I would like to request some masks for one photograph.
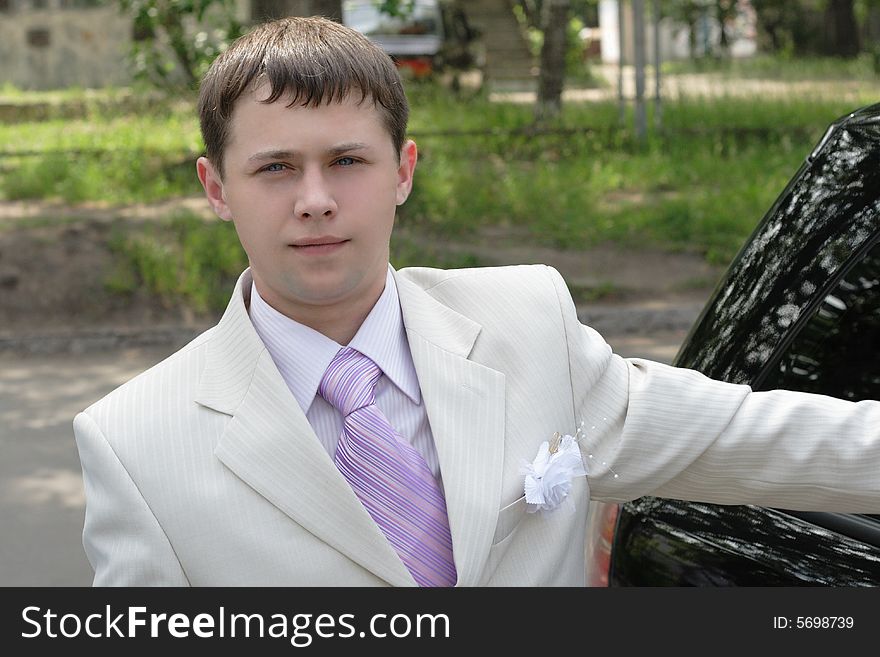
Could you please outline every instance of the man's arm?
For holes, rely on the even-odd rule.
[[[695,372],[639,360],[624,361],[628,372],[629,400],[615,461],[621,477],[645,478],[650,484],[637,493],[722,504],[753,504],[803,510],[880,513],[880,403],[874,401],[850,402],[825,396],[781,390],[753,393],[749,388],[710,380]]]
[[[87,413],[79,413],[74,421],[74,430],[82,467],[87,503],[82,545],[95,572],[94,586],[189,586],[187,579],[162,528],[124,466],[120,461],[97,424]]]
[[[554,270],[551,274],[561,303],[569,348],[574,409],[584,423],[581,448],[587,462],[591,496],[595,499],[618,502],[649,495],[723,504],[756,504],[803,510],[880,513],[880,401],[849,402],[825,396],[789,391],[752,392],[749,387],[712,380],[697,372],[639,359],[624,359],[613,354],[596,332],[580,324],[563,280]]]

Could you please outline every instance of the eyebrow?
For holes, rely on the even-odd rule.
[[[352,142],[350,143],[343,143],[328,149],[327,154],[331,156],[337,156],[348,152],[364,150],[369,148],[368,144],[357,142]]]
[[[273,149],[255,153],[248,158],[248,161],[257,162],[282,159],[292,159],[299,155],[298,151],[279,149]],[[326,150],[326,154],[331,157],[340,155],[350,152],[364,150],[369,148],[368,144],[357,142],[350,142],[336,145]]]

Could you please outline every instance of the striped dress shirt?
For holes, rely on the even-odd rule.
[[[348,345],[372,359],[384,371],[375,389],[376,403],[399,434],[423,456],[434,475],[439,478],[439,462],[403,324],[397,289],[389,266],[384,291],[356,334]],[[337,352],[344,346],[316,331],[282,314],[262,299],[253,283],[249,311],[250,319],[287,385],[328,454],[333,457],[343,424],[341,414],[317,393],[324,372]]]

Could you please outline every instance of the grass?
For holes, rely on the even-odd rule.
[[[120,204],[152,201],[198,193],[200,188],[194,174],[194,157],[203,147],[191,105],[169,104],[162,109],[141,113],[120,115],[91,112],[80,118],[0,124],[0,198],[7,200],[20,199],[46,199],[72,202],[101,201]]]
[[[721,101],[695,100],[665,106],[664,129],[640,146],[617,123],[616,105],[567,106],[561,126],[585,130],[564,134],[464,136],[436,135],[416,122],[413,129],[423,153],[413,195],[400,212],[407,222],[443,237],[466,238],[488,225],[526,229],[534,242],[565,248],[577,248],[609,241],[698,251],[715,263],[729,260],[822,135],[829,122],[855,108],[843,103],[808,101],[768,102],[755,99],[728,99]],[[522,129],[529,125],[528,109],[508,106],[499,109],[510,129]],[[456,109],[465,128],[490,108],[477,99],[469,109]]]
[[[116,258],[115,267],[104,283],[108,292],[125,296],[145,287],[168,306],[173,306],[182,300],[198,313],[223,308],[228,300],[228,291],[247,263],[246,257],[240,246],[233,227],[226,222],[208,221],[188,213],[180,213],[166,220],[155,222],[138,231],[117,224],[107,242]]]
[[[662,74],[707,73],[716,73],[731,78],[757,78],[792,81],[815,80],[860,80],[877,82],[880,72],[877,68],[877,61],[873,53],[866,52],[853,59],[848,59],[821,57],[805,57],[791,58],[766,55],[744,58],[706,58],[695,60],[670,61],[662,63],[661,70]]]
[[[535,132],[529,105],[490,102],[480,93],[458,98],[430,84],[413,84],[409,89],[412,111],[410,129],[421,150],[413,195],[399,212],[407,231],[394,236],[391,260],[399,267],[416,264],[450,267],[480,265],[480,259],[465,249],[447,249],[447,242],[472,242],[485,229],[543,245],[575,250],[605,242],[698,252],[715,264],[729,261],[824,132],[829,122],[876,98],[877,85],[867,85],[860,101],[810,97],[770,98],[690,98],[664,104],[662,130],[652,130],[645,144],[637,144],[614,103],[567,103],[555,131]],[[123,105],[91,105],[82,117],[0,124],[0,198],[124,204],[153,201],[201,193],[192,162],[202,148],[192,102],[150,103],[148,111],[133,111],[128,95]],[[182,214],[136,232],[117,231],[110,241],[119,262],[107,288],[122,295],[144,285],[169,304],[183,298],[197,310],[216,309],[225,302],[229,280],[246,262],[231,226]]]
[[[111,115],[118,115],[157,110],[161,111],[169,106],[169,98],[162,92],[144,87],[110,87],[99,89],[85,89],[73,87],[65,89],[38,91],[20,89],[8,83],[0,84],[0,121],[7,123],[18,123],[59,119],[72,119],[88,117],[96,114]],[[187,99],[177,99],[186,103]]]

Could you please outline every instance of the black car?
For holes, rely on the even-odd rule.
[[[878,104],[857,111],[833,123],[754,232],[725,275],[677,354],[674,365],[698,370],[713,378],[751,385],[756,391],[780,388],[819,393],[850,400],[880,399],[880,108]],[[623,505],[598,504],[592,515],[588,552],[589,584],[619,586],[880,586],[880,515],[806,513],[751,506],[724,506],[645,497]]]

